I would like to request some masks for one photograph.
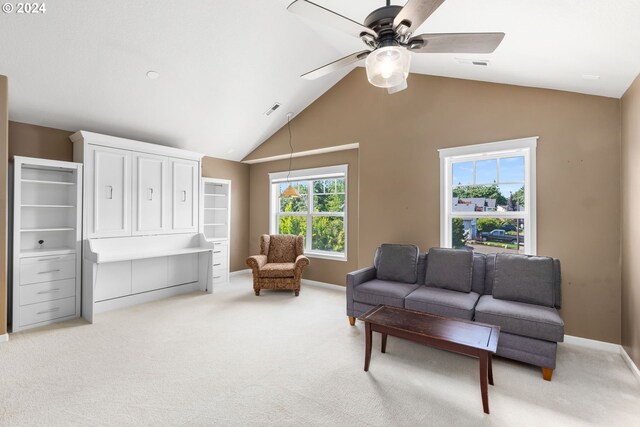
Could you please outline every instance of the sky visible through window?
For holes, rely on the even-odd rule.
[[[453,187],[462,186],[474,186],[497,185],[501,194],[506,198],[523,188],[525,179],[525,171],[524,164],[525,160],[523,156],[494,159],[460,162],[452,164],[452,181]]]

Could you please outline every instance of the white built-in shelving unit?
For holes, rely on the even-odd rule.
[[[229,248],[230,226],[231,202],[231,180],[212,178],[202,178],[202,182],[201,221],[204,235],[206,239],[214,244],[213,258],[212,279],[214,283],[227,282],[229,278]]]
[[[80,316],[80,289],[82,202],[82,164],[16,156],[14,160],[13,188],[12,291],[12,332]]]

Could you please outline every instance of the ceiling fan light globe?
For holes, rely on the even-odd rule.
[[[367,77],[370,83],[376,87],[387,88],[394,87],[402,84],[406,79],[409,73],[411,54],[406,49],[396,46],[387,46],[375,50],[366,58],[366,67]]]

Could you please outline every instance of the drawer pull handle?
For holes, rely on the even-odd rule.
[[[45,274],[50,273],[59,272],[62,270],[58,269],[53,269],[55,270],[50,270],[46,271],[38,272],[38,274]]]
[[[220,253],[223,251],[213,251],[213,253]]]
[[[58,288],[53,289],[44,291],[37,292],[39,293],[36,293],[40,295],[42,294],[46,294],[51,293],[60,292],[60,289]]]
[[[40,262],[46,261],[57,260],[61,258],[62,257],[54,257],[50,258],[44,258],[37,260]]]
[[[106,199],[113,199],[113,187],[109,185],[105,187],[106,189]]]
[[[215,266],[219,266],[222,264],[220,263],[216,263],[212,265],[215,267]]]
[[[187,193],[184,189],[181,193],[182,195],[182,202],[186,202],[187,200]]]
[[[223,277],[221,276],[213,276],[213,279],[217,279]]]
[[[59,307],[55,307],[50,309],[37,312],[38,315],[43,314],[55,312],[59,311],[60,309]]]

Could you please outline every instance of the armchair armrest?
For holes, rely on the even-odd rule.
[[[255,256],[251,256],[246,259],[246,264],[250,267],[251,267],[254,272],[256,272],[261,268],[267,263],[267,256],[265,255],[253,255]]]
[[[301,278],[303,269],[310,264],[310,262],[308,258],[304,255],[298,255],[295,260],[294,273],[295,280],[299,280]]]

